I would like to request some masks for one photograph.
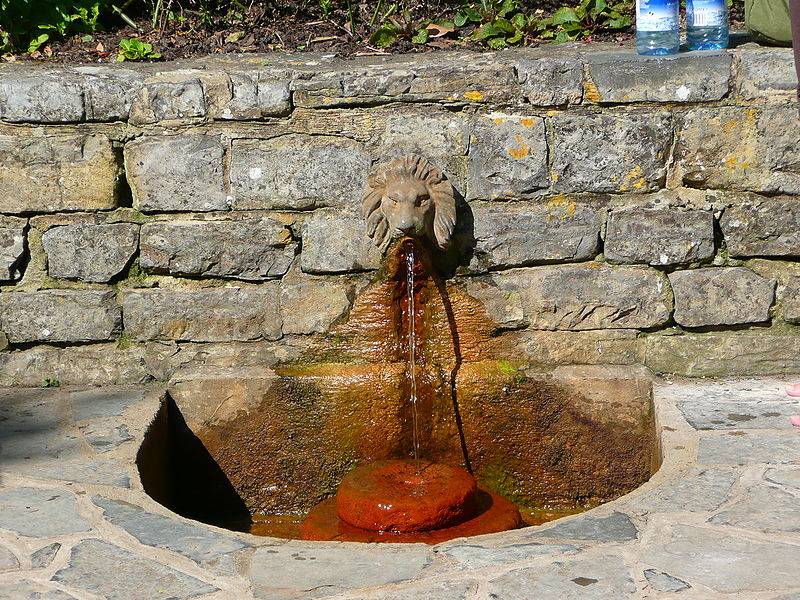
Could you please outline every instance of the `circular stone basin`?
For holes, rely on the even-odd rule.
[[[477,510],[476,494],[477,486],[473,476],[462,468],[426,461],[404,460],[390,460],[371,463],[353,470],[343,478],[336,496],[337,515],[345,522],[355,527],[372,531],[414,532],[453,527],[476,516]]]
[[[340,518],[337,512],[336,499],[331,498],[317,505],[308,515],[303,524],[301,538],[306,540],[323,541],[378,542],[437,544],[451,539],[493,533],[515,529],[522,526],[521,514],[512,503],[491,491],[479,487],[476,494],[478,516],[456,526],[435,530],[402,533],[394,531],[372,531],[354,527]]]

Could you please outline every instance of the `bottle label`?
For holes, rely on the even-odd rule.
[[[687,27],[721,27],[727,25],[727,14],[725,0],[687,0]]]
[[[637,0],[637,17],[636,28],[638,31],[659,32],[664,32],[675,31],[679,28],[678,19],[678,0]]]

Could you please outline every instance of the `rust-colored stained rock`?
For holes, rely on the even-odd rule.
[[[478,516],[462,524],[447,528],[435,530],[414,532],[374,531],[356,528],[339,518],[337,513],[336,500],[332,498],[315,507],[309,514],[303,524],[301,538],[306,540],[329,541],[417,543],[435,544],[456,538],[500,532],[520,527],[522,523],[519,511],[513,504],[487,488],[479,488],[477,494]]]
[[[373,462],[353,470],[345,476],[338,489],[336,497],[338,515],[345,522],[356,527],[373,531],[392,531],[405,532],[424,531],[454,526],[476,516],[476,497],[477,487],[474,477],[463,469],[429,461],[396,460]]]

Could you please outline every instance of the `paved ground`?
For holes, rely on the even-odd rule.
[[[206,600],[311,598],[460,600],[465,599],[607,600],[636,598],[800,600],[800,510],[800,432],[789,427],[786,416],[798,411],[782,392],[783,382],[772,380],[661,382],[654,391],[665,460],[661,469],[648,484],[628,496],[587,513],[535,528],[450,542],[438,546],[308,543],[262,538],[220,530],[171,515],[142,492],[133,463],[140,439],[163,393],[159,388],[19,389],[0,391],[0,598],[18,600],[177,599],[200,598]]]

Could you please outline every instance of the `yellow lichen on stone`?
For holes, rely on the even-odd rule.
[[[506,119],[502,117],[498,117],[491,120],[495,124],[502,124],[504,123]]]
[[[602,98],[594,82],[587,78],[584,82],[584,93],[583,97],[585,101],[595,103],[601,102]]]
[[[624,181],[620,185],[618,190],[622,191],[638,190],[646,188],[646,180],[643,175],[643,171],[641,167],[637,165],[629,172],[624,177]]]
[[[531,118],[521,118],[519,121],[524,127],[529,128],[533,127],[535,124],[535,120]]]
[[[517,135],[516,138],[519,144],[519,148],[514,148],[508,149],[508,153],[514,158],[519,159],[523,158],[529,154],[531,149],[529,145],[525,144],[523,140],[521,135]]]
[[[466,99],[474,101],[482,101],[484,98],[483,93],[479,91],[470,91],[463,94]]]

